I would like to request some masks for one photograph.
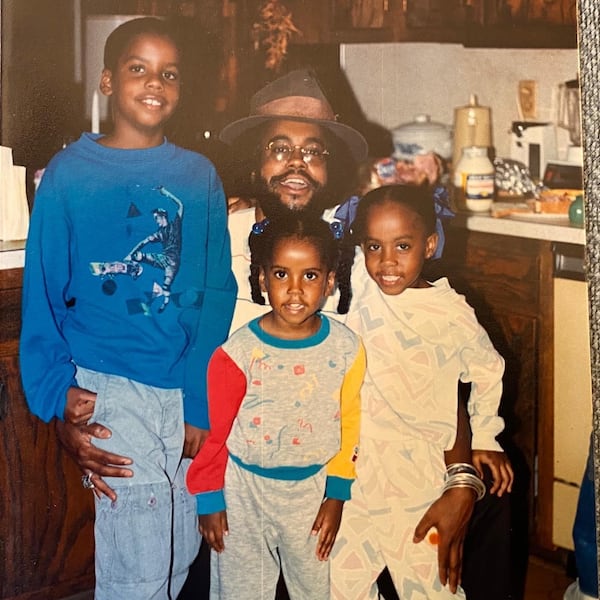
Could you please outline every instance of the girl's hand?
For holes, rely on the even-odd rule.
[[[192,425],[185,423],[185,439],[183,453],[184,458],[194,458],[206,440],[209,434],[209,430],[201,429]]]
[[[81,425],[86,424],[92,418],[96,400],[96,394],[88,390],[74,386],[68,388],[66,396],[66,403],[64,413],[64,421],[76,425]]]
[[[413,540],[415,544],[423,541],[432,526],[437,529],[437,539],[431,535],[429,542],[438,544],[438,565],[440,582],[444,585],[448,584],[450,591],[455,594],[460,581],[462,566],[462,558],[463,544],[469,522],[475,503],[475,492],[468,488],[451,488],[443,493],[441,497],[433,503],[416,526]]]
[[[487,465],[490,470],[492,477],[492,485],[488,493],[497,494],[499,498],[505,493],[511,493],[514,479],[514,474],[511,463],[504,452],[479,450],[472,450],[472,462],[482,478],[484,477],[483,466]]]
[[[334,544],[341,521],[343,506],[343,500],[327,499],[321,504],[319,511],[312,527],[311,535],[317,535],[320,533],[316,551],[316,555],[319,560],[324,561],[328,559]]]
[[[201,534],[212,549],[219,553],[225,549],[224,540],[224,536],[228,536],[228,524],[226,510],[218,512],[199,516],[199,530]]]

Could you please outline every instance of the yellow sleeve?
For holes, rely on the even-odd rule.
[[[355,462],[358,455],[360,428],[360,415],[361,411],[360,392],[364,377],[366,366],[366,356],[364,347],[361,340],[356,357],[351,367],[345,375],[340,394],[341,449],[328,463],[326,470],[328,477],[352,480],[356,477]]]

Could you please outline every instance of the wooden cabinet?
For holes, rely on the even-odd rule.
[[[507,423],[501,441],[513,463],[518,478],[512,495],[515,533],[525,545],[528,539],[539,548],[552,549],[553,422],[553,263],[551,242],[470,231],[454,226],[449,226],[443,259],[430,264],[428,277],[447,276],[452,284],[474,308],[480,321],[506,362],[501,413]]]
[[[0,456],[0,477],[1,485],[0,517],[0,600],[52,600],[65,597],[93,587],[93,496],[81,487],[80,474],[74,463],[64,454],[57,442],[53,425],[44,423],[28,412],[20,382],[18,352],[22,269],[0,270],[0,441],[2,445]]]
[[[575,0],[533,0],[517,3],[506,0],[328,0],[283,0],[283,4],[290,10],[294,23],[302,33],[291,37],[292,44],[312,44],[413,41],[418,42],[460,43],[474,47],[494,47],[529,48],[542,47],[575,48],[577,44]],[[257,14],[258,6],[264,3],[259,0],[245,0],[244,4],[250,9],[248,14]]]

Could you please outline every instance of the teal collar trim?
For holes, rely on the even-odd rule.
[[[330,332],[330,323],[328,317],[320,313],[317,313],[321,320],[321,324],[318,331],[311,336],[301,339],[284,339],[273,336],[267,333],[260,327],[259,322],[262,317],[259,317],[249,322],[248,326],[253,333],[262,341],[274,347],[290,349],[296,349],[312,347],[321,344],[328,336]]]

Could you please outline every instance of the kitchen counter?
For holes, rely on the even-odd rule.
[[[25,252],[25,240],[21,240],[17,241],[0,241],[0,269],[6,269],[19,268],[24,266]]]
[[[555,216],[547,217],[543,215],[519,216],[493,217],[488,213],[458,213],[450,222],[451,226],[458,227],[473,231],[549,241],[585,245],[585,229],[570,224],[567,216]]]
[[[547,217],[543,216],[519,217],[515,216],[499,217],[493,217],[488,213],[465,213],[457,214],[450,222],[451,226],[474,231],[534,239],[583,245],[585,244],[585,229],[570,224],[567,217]],[[0,269],[6,269],[24,267],[24,256],[25,240],[0,242]]]

